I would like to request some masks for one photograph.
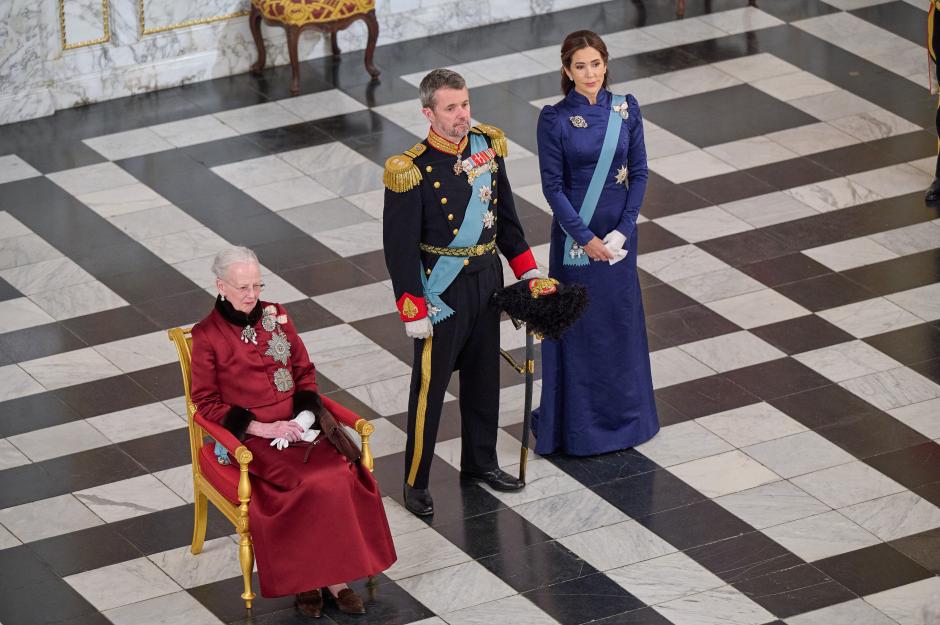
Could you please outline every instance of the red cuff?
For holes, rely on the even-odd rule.
[[[517,279],[518,279],[528,271],[537,268],[537,264],[532,253],[531,249],[528,249],[509,261],[509,264]]]
[[[396,303],[401,319],[406,322],[421,319],[427,317],[427,310],[425,301],[423,297],[414,296],[409,293],[405,292]]]

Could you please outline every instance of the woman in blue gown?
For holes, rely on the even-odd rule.
[[[538,151],[543,192],[553,212],[550,251],[550,275],[565,283],[578,283],[587,287],[589,303],[584,315],[558,341],[546,340],[542,343],[542,391],[540,408],[532,415],[537,454],[559,451],[574,455],[591,455],[629,448],[650,439],[660,429],[654,399],[642,301],[636,266],[636,221],[645,191],[648,174],[640,108],[634,96],[618,97],[607,91],[607,49],[600,37],[591,31],[577,31],[567,36],[561,49],[563,100],[542,109],[538,123]]]

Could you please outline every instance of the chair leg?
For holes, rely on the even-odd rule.
[[[208,501],[206,495],[197,491],[194,500],[194,528],[191,549],[191,553],[195,555],[201,553],[205,537],[207,525],[207,521]]]
[[[249,16],[249,24],[252,36],[256,45],[258,56],[257,62],[250,67],[250,71],[255,74],[260,74],[264,67],[266,62],[266,53],[265,46],[261,31],[261,26],[262,16],[259,10],[253,4]]]
[[[337,57],[342,53],[338,45],[338,39],[336,30],[331,32],[331,49],[333,57]]]
[[[365,53],[365,65],[368,72],[373,79],[378,78],[380,72],[375,66],[373,62],[373,57],[379,32],[379,25],[374,9],[366,14],[364,18],[368,29],[368,34],[367,47]]]
[[[679,20],[684,18],[685,10],[686,0],[677,0],[676,16]]]
[[[291,95],[298,95],[300,91],[299,82],[299,71],[298,48],[298,44],[300,32],[300,28],[296,26],[287,26],[287,36],[288,48],[292,72],[292,77],[290,85],[290,91]]]
[[[251,609],[253,600],[256,595],[252,592],[251,577],[254,565],[253,547],[249,533],[246,531],[239,531],[239,559],[243,577],[244,591],[241,596],[245,602],[247,609]]]

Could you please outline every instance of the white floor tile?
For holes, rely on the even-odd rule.
[[[516,512],[553,538],[559,538],[588,530],[629,520],[626,515],[589,489],[582,488],[574,491],[545,498],[514,507]]]
[[[175,146],[148,128],[136,129],[82,140],[86,145],[108,159],[113,161],[171,149]]]
[[[858,139],[826,123],[820,122],[782,130],[768,134],[767,138],[797,154],[803,156],[843,147],[859,143]],[[823,97],[830,94],[822,94],[814,97]]]
[[[771,289],[765,289],[707,303],[708,307],[738,325],[746,329],[762,326],[810,314],[809,310]]]
[[[879,544],[880,540],[836,511],[832,511],[768,528],[763,530],[765,534],[801,558],[809,562]]]
[[[154,403],[100,415],[86,419],[87,423],[103,434],[112,442],[117,443],[187,427],[185,420],[161,403]]]
[[[0,184],[35,177],[43,175],[37,170],[15,154],[8,154],[0,157]]]
[[[728,452],[668,467],[667,470],[710,498],[722,496],[779,480],[779,476],[738,450]]]
[[[735,77],[744,82],[753,82],[757,80],[768,78],[785,74],[799,72],[799,68],[778,58],[772,54],[764,52],[714,63],[714,67]]]
[[[64,578],[79,594],[99,610],[107,610],[178,592],[182,589],[147,558],[139,558],[69,576]]]
[[[663,427],[655,437],[635,448],[638,451],[661,466],[666,467],[733,450],[733,446],[710,431],[694,421],[687,421]]]
[[[838,344],[794,355],[795,359],[833,381],[839,382],[869,374],[896,368],[902,366],[899,362],[888,356],[864,342],[857,340]]]
[[[743,452],[784,478],[791,478],[855,461],[855,457],[830,442],[815,432],[806,431],[764,442],[742,448]]]
[[[230,137],[237,136],[235,131],[222,123],[212,115],[207,115],[151,126],[150,130],[171,144],[177,147],[183,147]]]
[[[940,318],[940,283],[935,283],[887,295],[886,299],[911,312],[924,321],[933,321]]]
[[[869,237],[860,237],[805,250],[801,252],[816,261],[837,272],[884,261],[899,257],[896,253],[884,247]]]
[[[681,345],[678,349],[688,354],[717,372],[728,371],[785,357],[784,353],[746,330]]]
[[[857,205],[877,200],[882,197],[868,189],[843,177],[833,179],[789,189],[784,192],[821,213]]]
[[[696,150],[650,160],[648,164],[649,169],[677,184],[737,171],[733,166],[702,150]]]
[[[730,268],[727,264],[697,247],[693,245],[685,245],[639,255],[637,261],[639,267],[665,282],[670,282],[719,270]]]
[[[856,337],[862,338],[923,323],[919,318],[884,298],[873,298],[868,300],[829,309],[818,312],[819,316]]]
[[[935,616],[939,613],[937,598],[940,594],[940,577],[935,576],[927,579],[866,596],[865,601],[895,620],[900,625],[933,625],[937,622]]]
[[[182,591],[165,596],[159,597],[112,609],[102,612],[113,625],[151,625],[155,623],[162,625],[223,625],[221,621],[210,611],[190,594]]]
[[[786,620],[788,625],[897,625],[896,621],[889,618],[862,599],[855,599],[850,601],[837,604],[791,617]]]
[[[0,522],[22,542],[30,542],[81,530],[103,524],[102,520],[70,494],[60,496],[11,507],[0,510]]]
[[[840,508],[904,491],[904,487],[879,472],[875,469],[859,461],[847,463],[810,473],[791,479],[793,483],[821,501],[834,508]]]
[[[186,503],[152,475],[148,474],[74,492],[75,497],[100,517],[109,523],[183,505]]]
[[[847,507],[840,510],[843,514],[884,541],[889,541],[940,527],[940,508],[911,492],[907,491]]]
[[[295,168],[277,155],[271,155],[263,157],[239,161],[210,168],[213,172],[237,188],[244,189],[269,184],[303,176],[303,172]]]
[[[89,450],[108,445],[110,441],[100,432],[84,421],[79,420],[63,424],[35,430],[12,436],[7,439],[32,461],[37,462]]]
[[[677,549],[632,519],[624,522],[587,531],[562,538],[557,541],[600,571],[605,571],[675,552]]]
[[[473,561],[442,568],[397,581],[400,587],[436,613],[443,614],[509,597],[516,594],[513,589],[477,562]],[[441,592],[442,588],[460,588],[461,592]]]
[[[715,206],[712,206],[655,219],[654,222],[689,242],[697,242],[750,230],[752,226]]]
[[[774,616],[731,586],[723,587],[678,599],[656,606],[655,610],[675,625],[692,625],[733,623],[737,625],[757,625],[772,621]],[[707,615],[704,620],[702,615]]]
[[[758,530],[827,512],[830,508],[787,481],[782,480],[716,498],[714,501]]]
[[[695,421],[738,448],[776,439],[806,431],[805,427],[779,410],[764,402],[760,402],[695,419]]]
[[[738,169],[746,169],[796,158],[800,155],[767,136],[756,136],[727,143],[706,147],[705,151]]]
[[[189,545],[150,555],[148,558],[183,588],[191,588],[235,577],[240,577],[241,571],[239,563],[238,546],[228,535],[205,541],[201,554],[192,555]]]
[[[630,593],[648,605],[655,605],[724,586],[724,581],[700,565],[682,552],[666,555],[608,571],[607,576]]]
[[[801,71],[781,75],[756,81],[751,84],[758,89],[780,100],[787,101],[837,90],[835,85],[809,72]]]
[[[361,103],[338,89],[333,89],[285,99],[278,101],[281,106],[303,120],[308,121],[350,113],[367,109]]]
[[[654,388],[661,388],[700,378],[715,374],[713,369],[692,357],[676,347],[651,352],[650,359]]]
[[[699,302],[705,303],[765,289],[765,285],[736,269],[729,268],[674,281],[670,284],[678,290]]]
[[[927,378],[906,367],[870,374],[842,382],[842,386],[868,402],[883,410],[893,409],[930,400],[940,396],[940,386]]]
[[[926,222],[873,234],[868,237],[888,249],[899,255],[904,255],[916,253],[940,247],[940,225],[932,222]]]
[[[244,134],[299,123],[303,120],[275,102],[269,102],[256,105],[219,112],[214,114],[217,119],[240,134]]]
[[[21,367],[47,389],[55,389],[114,376],[120,375],[122,371],[92,348],[83,348],[27,361],[20,363]]]

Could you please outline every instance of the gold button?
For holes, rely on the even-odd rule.
[[[432,270],[429,268],[427,268],[426,271],[426,275],[430,276]]]
[[[446,197],[442,197],[440,201],[442,205],[446,205],[448,201]]]
[[[447,218],[450,222],[451,221],[454,219],[454,215],[452,214],[448,214]]]
[[[440,188],[441,185],[439,181],[435,181],[432,186],[436,189]]]
[[[494,256],[497,252],[495,248],[494,248],[491,250],[491,254],[494,254]]]
[[[493,179],[491,184],[494,188],[496,186],[497,182],[495,179]]]
[[[455,228],[454,230],[453,228],[453,234],[456,235],[457,235],[459,230]]]
[[[425,169],[427,173],[433,172],[432,171],[432,166],[428,165]]]
[[[493,204],[499,203],[498,202],[498,198],[493,198]]]
[[[470,262],[469,257],[468,259],[464,259],[463,264],[466,266],[470,264]]]

